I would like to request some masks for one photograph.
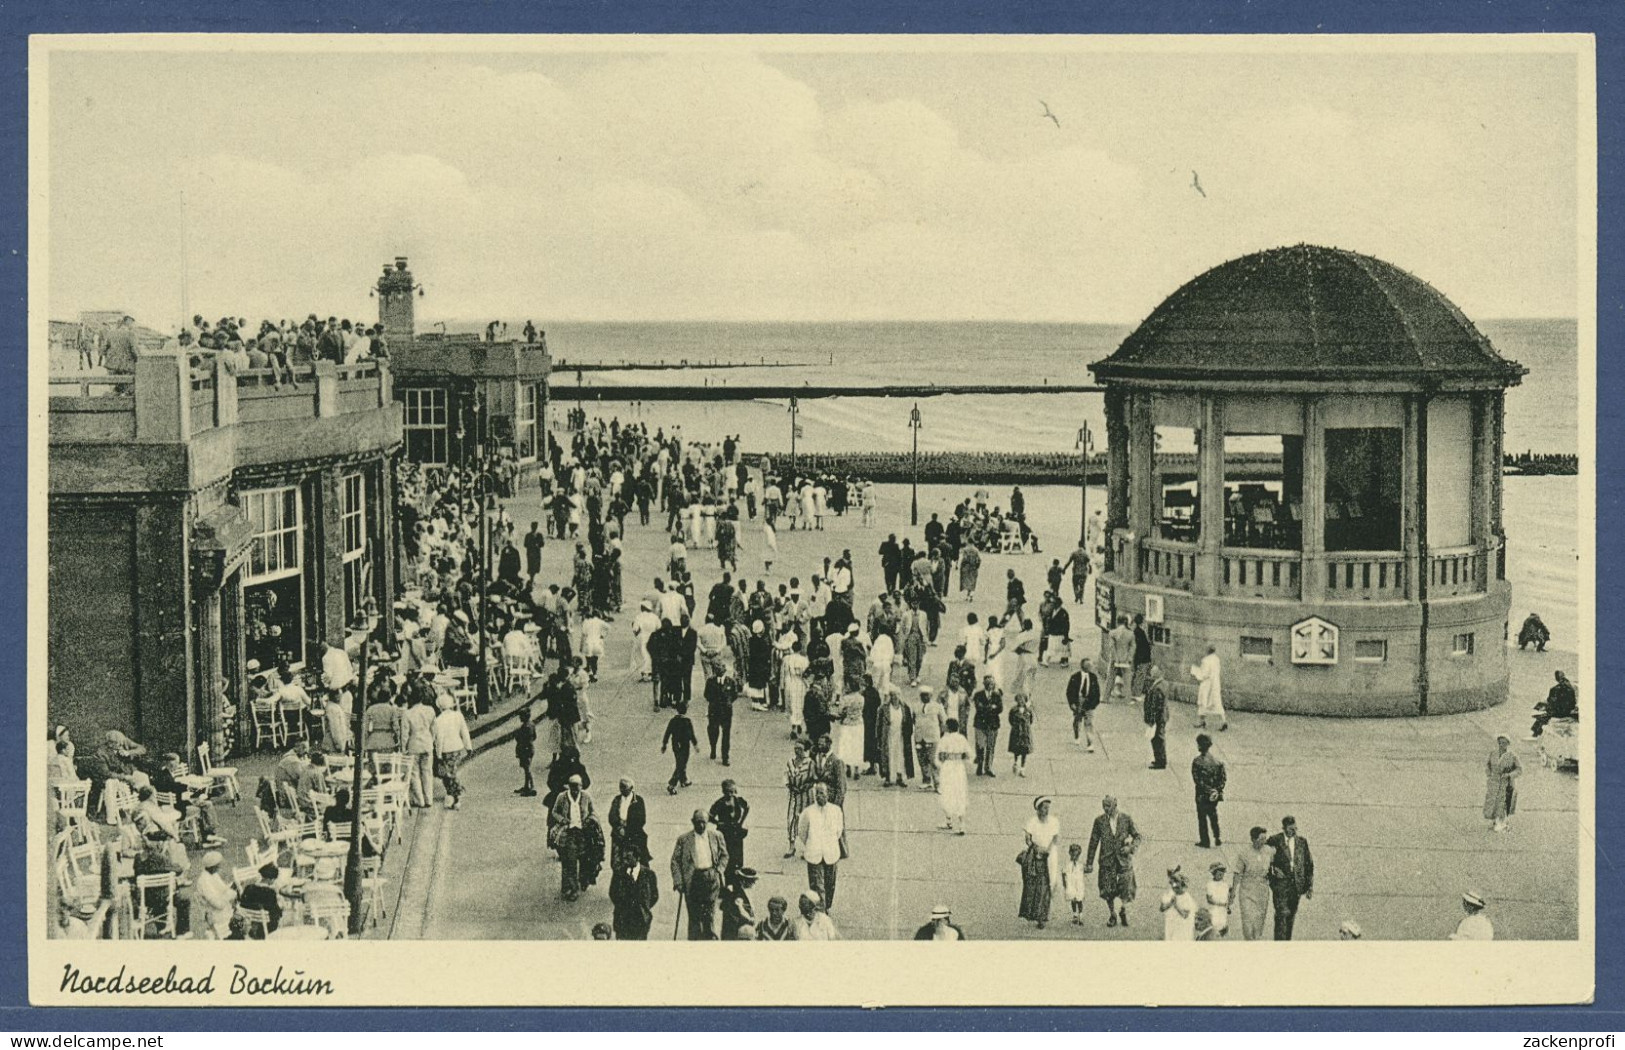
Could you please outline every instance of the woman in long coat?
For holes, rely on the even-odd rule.
[[[1132,859],[1141,841],[1130,815],[1118,812],[1116,798],[1108,796],[1103,799],[1101,816],[1095,819],[1086,853],[1086,874],[1094,871],[1098,857],[1099,871],[1097,887],[1099,895],[1108,907],[1108,926],[1127,925],[1126,904],[1135,900],[1138,886]]]
[[[1492,831],[1504,833],[1507,829],[1507,818],[1515,812],[1517,793],[1516,779],[1521,775],[1522,769],[1519,759],[1510,749],[1510,738],[1504,734],[1497,737],[1497,750],[1490,755],[1486,763],[1486,792],[1483,815],[1489,821]]]
[[[893,784],[901,788],[915,776],[914,743],[913,731],[914,717],[912,710],[902,702],[898,692],[895,688],[889,691],[887,699],[878,712],[878,726],[880,765],[883,786]]]
[[[772,644],[767,635],[764,623],[759,618],[751,626],[746,648],[745,675],[745,693],[753,701],[765,703],[772,664]]]

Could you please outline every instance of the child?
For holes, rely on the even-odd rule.
[[[599,662],[605,651],[605,634],[608,626],[596,610],[589,612],[583,620],[581,650],[586,662],[586,670],[590,681],[597,682]]]
[[[1026,760],[1032,749],[1032,727],[1034,712],[1029,699],[1025,694],[1018,693],[1015,698],[1015,703],[1008,716],[1009,728],[1008,749],[1012,756],[1012,773],[1024,777]]]
[[[1187,891],[1187,881],[1178,866],[1168,871],[1169,888],[1162,896],[1160,908],[1164,916],[1164,941],[1195,940],[1195,921],[1196,903]]]
[[[1232,889],[1226,881],[1227,867],[1222,861],[1215,861],[1210,866],[1210,881],[1206,888],[1205,896],[1214,938],[1221,938],[1227,936],[1228,916]]]
[[[515,753],[525,781],[520,789],[516,789],[515,794],[532,798],[536,793],[532,770],[537,733],[533,723],[531,709],[527,706],[520,712],[520,725],[515,736]]]
[[[690,751],[698,742],[693,725],[687,714],[687,703],[679,702],[664,734],[661,751],[665,753],[669,745],[674,757],[674,771],[668,783],[668,793],[676,796],[679,786],[686,787],[691,786],[686,773]]]
[[[771,522],[764,519],[762,528],[763,542],[762,548],[765,574],[771,575],[773,562],[777,555],[778,547],[775,530]]]
[[[1087,895],[1087,889],[1085,880],[1082,844],[1074,843],[1069,846],[1069,860],[1062,872],[1062,878],[1064,895],[1071,908],[1073,925],[1082,925],[1084,905]]]
[[[581,720],[577,728],[580,740],[583,744],[591,742],[591,728],[592,714],[589,696],[589,683],[595,680],[589,673],[582,657],[578,656],[572,660],[569,681],[575,691]]]

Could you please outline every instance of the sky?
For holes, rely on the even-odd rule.
[[[436,319],[841,321],[887,319],[1136,322],[1185,280],[1234,256],[1277,245],[1310,241],[1381,256],[1429,281],[1473,317],[1575,316],[1577,289],[1577,60],[1561,54],[1099,52],[1064,48],[855,52],[715,47],[640,38],[637,52],[344,53],[60,51],[48,57],[49,314],[63,320],[87,309],[124,309],[159,329],[179,323],[184,283],[192,311],[211,317],[377,316],[368,292],[385,262],[405,254],[425,288],[419,324]]]

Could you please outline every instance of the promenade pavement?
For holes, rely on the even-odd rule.
[[[1544,769],[1526,735],[1529,707],[1544,695],[1554,669],[1576,672],[1576,656],[1556,649],[1543,654],[1512,652],[1512,700],[1496,709],[1457,716],[1363,720],[1236,714],[1215,748],[1229,770],[1222,849],[1197,849],[1190,762],[1195,753],[1194,708],[1176,704],[1169,726],[1169,769],[1153,772],[1138,705],[1108,703],[1095,716],[1102,746],[1090,755],[1073,745],[1063,690],[1070,667],[1041,669],[1036,690],[1035,748],[1023,777],[1012,776],[1004,747],[996,779],[972,777],[966,837],[941,832],[937,797],[917,787],[886,789],[867,776],[848,791],[846,817],[852,856],[842,864],[832,918],[845,938],[909,938],[937,903],[947,904],[972,939],[1153,939],[1162,936],[1157,904],[1168,868],[1181,864],[1198,892],[1214,858],[1234,865],[1252,824],[1275,831],[1288,813],[1314,848],[1317,892],[1299,911],[1298,939],[1332,939],[1345,918],[1358,921],[1368,939],[1444,939],[1460,920],[1460,892],[1471,887],[1487,895],[1498,938],[1560,939],[1577,937],[1578,785],[1575,775]],[[648,804],[650,842],[662,890],[651,937],[672,938],[678,915],[668,867],[672,847],[694,808],[709,808],[725,775],[736,780],[752,807],[746,860],[763,875],[752,897],[760,915],[773,894],[793,900],[807,884],[804,864],[786,858],[784,767],[790,751],[786,716],[736,707],[731,767],[706,759],[703,703],[690,712],[703,743],[689,768],[695,787],[668,797],[671,756],[659,753],[668,713],[652,710],[650,688],[632,673],[629,620],[653,576],[664,574],[666,543],[657,526],[639,527],[632,516],[625,545],[625,612],[612,624],[606,665],[591,692],[594,730],[584,752],[600,814],[605,816],[620,776],[631,775]],[[406,872],[394,936],[445,939],[585,939],[594,923],[609,920],[608,874],[573,904],[559,899],[558,868],[545,847],[546,818],[538,799],[513,795],[519,780],[510,745],[502,745],[464,766],[464,808],[423,814]],[[1045,931],[1016,917],[1021,882],[1015,860],[1034,795],[1053,795],[1064,843],[1084,843],[1106,793],[1114,794],[1146,838],[1137,860],[1140,893],[1128,928],[1106,928],[1104,907],[1090,889],[1084,926],[1071,925],[1059,893]],[[929,652],[923,681],[940,684],[966,611],[995,612],[1002,603],[1005,568],[1016,567],[1036,605],[1050,558],[1069,550],[1078,522],[1077,489],[1036,488],[1026,492],[1030,518],[1046,539],[1043,556],[987,556],[976,601],[950,598],[941,644]],[[890,530],[920,542],[921,529],[907,529],[909,488],[882,485],[879,527],[864,530],[856,515],[827,518],[825,532],[782,532],[770,585],[800,577],[847,547],[856,557],[857,609],[866,609],[880,574],[875,549]],[[1484,764],[1499,731],[1512,735],[1525,766],[1519,809],[1508,835],[1491,834],[1481,816]],[[1076,654],[1093,655],[1092,591],[1072,610]],[[921,522],[969,493],[951,485],[921,488]],[[752,581],[761,574],[759,525],[742,524],[741,566]],[[544,578],[562,582],[569,572],[571,545],[552,541],[544,552]],[[712,550],[689,553],[700,596],[721,574]],[[521,533],[542,513],[533,489],[508,505]]]

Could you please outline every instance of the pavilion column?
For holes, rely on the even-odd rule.
[[[1150,397],[1146,394],[1134,394],[1129,403],[1129,487],[1128,526],[1134,537],[1129,566],[1120,566],[1116,574],[1137,584],[1141,579],[1138,549],[1152,535],[1155,486],[1159,483],[1154,456],[1155,436]]]
[[[1200,521],[1197,543],[1195,593],[1212,595],[1220,592],[1221,563],[1225,524],[1223,400],[1217,395],[1204,395],[1200,402],[1200,431],[1198,437],[1198,494]]]
[[[1302,404],[1303,416],[1301,530],[1301,594],[1303,602],[1313,604],[1324,600],[1327,577],[1324,539],[1326,472],[1324,405],[1320,397],[1306,397]]]
[[[1105,563],[1107,571],[1115,571],[1113,534],[1116,530],[1127,527],[1129,495],[1129,428],[1127,416],[1127,398],[1123,391],[1113,389],[1105,394],[1108,487],[1105,537]]]
[[[1487,395],[1492,431],[1490,465],[1490,504],[1489,509],[1490,533],[1496,544],[1494,579],[1504,581],[1506,549],[1503,513],[1504,415],[1504,391],[1496,391]]]
[[[1470,503],[1471,525],[1470,541],[1478,551],[1474,585],[1480,593],[1486,592],[1490,581],[1496,577],[1492,563],[1496,549],[1496,525],[1492,508],[1495,503],[1495,479],[1499,472],[1499,457],[1496,450],[1496,422],[1492,394],[1480,392],[1473,395],[1471,401],[1472,451],[1473,482]]]
[[[1402,516],[1403,520],[1402,541],[1405,569],[1405,598],[1414,602],[1421,599],[1421,552],[1425,522],[1422,518],[1422,508],[1425,502],[1425,469],[1421,463],[1425,452],[1420,440],[1424,412],[1419,395],[1410,395],[1405,400],[1405,426],[1403,452]]]

